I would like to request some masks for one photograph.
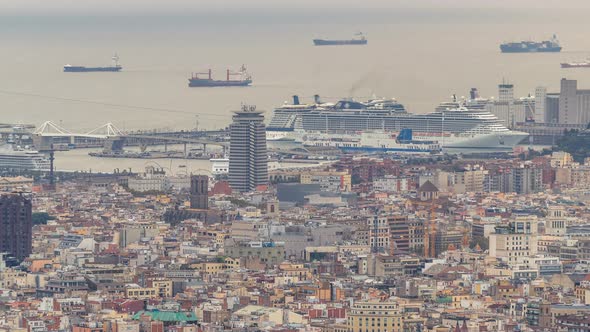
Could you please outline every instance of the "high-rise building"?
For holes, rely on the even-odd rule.
[[[253,191],[258,185],[264,185],[268,183],[268,171],[267,158],[266,135],[264,122],[264,117],[261,111],[257,111],[254,106],[244,106],[241,111],[235,112],[233,118],[233,122],[230,127],[230,145],[229,182],[232,189],[241,192]]]
[[[388,216],[388,221],[390,229],[390,233],[391,239],[390,238],[391,253],[395,255],[400,254],[408,254],[410,247],[410,224],[408,220],[408,215],[392,215]]]
[[[513,84],[512,84],[503,83],[498,86],[499,90],[499,102],[513,102],[514,100],[514,88]]]
[[[545,121],[548,123],[559,123],[559,109],[560,97],[558,93],[548,93],[545,102]]]
[[[512,177],[513,189],[512,191],[518,194],[529,194],[541,191],[543,189],[542,176],[542,170],[541,168],[526,166],[516,167],[512,169]]]
[[[544,87],[537,87],[535,90],[535,104],[534,119],[536,123],[544,123],[548,122],[546,115],[546,109],[547,89]]]
[[[590,90],[579,90],[577,87],[577,80],[570,80],[563,78],[560,85],[559,112],[559,124],[587,125],[590,121]]]
[[[532,114],[534,99],[528,97],[517,99],[514,98],[514,85],[512,84],[503,83],[498,85],[498,90],[499,98],[495,101],[489,102],[485,105],[485,109],[493,114],[506,126],[510,128],[514,127],[519,123],[525,122],[528,113]]]
[[[21,261],[28,257],[32,251],[32,206],[31,199],[25,195],[12,193],[2,193],[0,196],[0,253],[5,252]]]
[[[577,117],[578,119],[577,110],[577,80],[570,80],[563,78],[560,83],[559,115],[559,119],[560,123],[565,124],[577,124]]]
[[[190,198],[190,205],[191,209],[208,209],[208,175],[191,175]]]
[[[367,225],[369,229],[369,244],[373,253],[382,252],[386,252],[386,253],[390,251],[390,229],[388,217],[384,215],[374,215],[376,216],[369,217],[367,221]]]

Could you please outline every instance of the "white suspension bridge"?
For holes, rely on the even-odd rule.
[[[165,134],[135,133],[126,133],[110,122],[102,125],[90,131],[84,133],[74,132],[67,129],[50,121],[46,121],[32,132],[33,140],[35,145],[38,150],[44,151],[53,149],[52,144],[54,143],[54,139],[62,141],[67,140],[69,144],[74,144],[79,140],[96,140],[104,141],[104,148],[110,150],[117,150],[122,148],[125,140],[132,139],[140,142],[157,141],[166,144],[184,144],[186,150],[186,144],[201,144],[205,150],[207,145],[214,145],[219,146],[225,149],[228,145],[228,142],[222,142],[199,138],[195,138],[176,136],[169,136]]]

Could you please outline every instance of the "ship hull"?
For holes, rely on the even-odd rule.
[[[229,81],[207,80],[201,80],[189,79],[188,87],[229,87],[244,86],[248,86],[252,84],[252,80]]]
[[[110,67],[95,67],[73,66],[64,66],[64,72],[118,72],[122,70],[122,66]]]
[[[315,46],[329,46],[348,45],[365,45],[367,44],[367,40],[332,40],[314,39],[313,42]]]
[[[590,68],[590,63],[586,64],[575,64],[565,63],[561,63],[561,68]]]
[[[416,141],[426,141],[437,142],[445,150],[461,150],[476,149],[498,151],[511,151],[521,142],[530,135],[526,133],[513,131],[500,134],[494,133],[490,134],[470,135],[455,135],[447,134],[443,139],[439,133],[416,133],[412,139]],[[271,131],[267,130],[267,138],[276,141],[294,141],[300,143],[306,142],[306,135],[311,134],[303,130],[283,131]]]
[[[440,144],[430,141],[415,141],[411,140],[411,131],[404,130],[398,134],[396,133],[374,132],[366,132],[355,134],[315,134],[303,137],[302,145],[308,147],[331,148],[336,148],[344,152],[383,153],[391,152],[400,153],[420,153],[425,154],[437,153],[441,151]]]
[[[443,149],[461,149],[465,150],[469,149],[496,150],[509,151],[514,149],[519,143],[529,136],[528,134],[523,132],[512,131],[504,134],[487,134],[468,136],[464,136],[458,135],[443,139],[439,138],[438,142],[442,145]],[[434,137],[427,137],[431,141]]]
[[[502,53],[552,53],[559,52],[563,49],[560,47],[547,47],[543,48],[515,47],[506,46],[502,45],[500,48]]]
[[[400,148],[389,148],[371,147],[365,146],[363,147],[339,147],[339,151],[340,150],[347,153],[400,153],[423,154],[431,154],[441,152],[436,150],[423,150]]]

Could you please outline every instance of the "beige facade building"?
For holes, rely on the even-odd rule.
[[[537,254],[538,221],[536,216],[531,215],[525,216],[518,216],[507,225],[497,226],[495,232],[489,236],[489,256],[501,259],[510,265],[529,264],[530,257]]]
[[[568,220],[566,212],[564,208],[550,207],[548,210],[548,214],[545,223],[545,234],[552,235],[565,235],[567,230]]]
[[[351,176],[348,172],[330,171],[312,171],[302,173],[300,177],[300,183],[305,184],[319,184],[321,189],[327,191],[351,191]]]
[[[16,176],[18,177],[0,177],[0,190],[3,191],[7,191],[15,189],[22,187],[27,187],[29,188],[33,186],[33,180],[34,179],[21,176]]]
[[[398,303],[394,302],[357,302],[352,307],[350,311],[347,315],[348,332],[399,332],[403,331],[403,320],[402,309]]]
[[[488,171],[481,168],[472,168],[474,169],[469,169],[462,172],[458,172],[454,173],[454,182],[453,186],[454,188],[453,192],[457,193],[472,192],[484,192],[484,183],[485,177],[488,173]]]
[[[550,163],[551,167],[555,168],[564,167],[570,167],[573,163],[574,162],[572,157],[569,153],[562,151],[555,151],[554,153],[553,151],[550,159]]]
[[[128,298],[136,299],[140,300],[151,299],[159,298],[158,289],[154,287],[141,287],[138,285],[133,285],[126,288],[125,291],[125,297]]]

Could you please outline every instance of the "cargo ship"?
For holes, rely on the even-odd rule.
[[[243,64],[238,72],[233,72],[227,69],[226,74],[226,80],[216,80],[212,79],[212,73],[211,69],[204,73],[193,73],[189,79],[188,87],[216,87],[239,86],[249,86],[252,82],[251,75],[247,72],[246,68]],[[232,79],[233,76],[239,76],[239,79]],[[207,75],[206,79],[198,75]]]
[[[521,53],[544,52],[560,52],[562,48],[555,34],[550,40],[538,42],[532,41],[510,42],[501,44],[500,47],[502,53]]]
[[[64,64],[63,70],[64,68],[64,72],[117,72],[121,70],[122,66],[118,63],[119,57],[115,54],[112,58],[113,62],[113,66],[101,67],[95,67],[77,66],[73,66],[69,64],[65,65]]]
[[[561,68],[590,68],[590,59],[588,59],[588,60],[576,62],[569,62],[561,63]]]
[[[313,42],[315,46],[323,46],[344,45],[365,45],[367,44],[367,40],[363,34],[361,33],[357,33],[356,35],[357,37],[352,39],[346,40],[334,40],[318,39],[314,39]]]

